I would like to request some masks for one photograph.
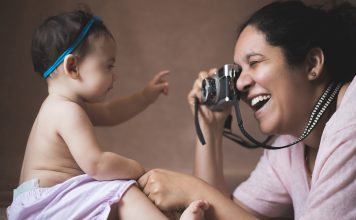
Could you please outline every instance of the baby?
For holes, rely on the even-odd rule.
[[[133,160],[112,152],[103,152],[94,133],[93,126],[104,126],[115,125],[132,118],[155,101],[159,95],[168,93],[168,82],[164,79],[169,71],[162,71],[154,76],[143,90],[130,96],[103,101],[107,94],[113,87],[115,76],[113,70],[116,54],[116,44],[112,35],[100,19],[85,11],[75,11],[51,17],[35,30],[32,41],[32,57],[34,68],[46,81],[48,85],[48,95],[41,107],[32,127],[27,144],[20,177],[20,186],[14,190],[14,198],[12,204],[8,207],[7,212],[9,219],[129,219],[168,219],[137,187],[135,182],[145,171],[141,164]],[[203,215],[204,210],[208,209],[208,204],[203,201],[195,201],[182,214],[181,219],[200,219]]]

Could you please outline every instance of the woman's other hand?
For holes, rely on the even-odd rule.
[[[154,203],[157,206],[163,211],[180,210],[186,207],[193,201],[198,199],[193,197],[198,188],[199,180],[190,175],[163,169],[155,169],[149,171],[141,177],[138,181],[140,187],[143,191]]]

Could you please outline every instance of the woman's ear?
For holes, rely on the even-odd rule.
[[[324,62],[324,53],[321,48],[314,48],[310,50],[307,56],[308,74],[308,79],[310,80],[314,80],[320,78],[323,72]]]
[[[79,79],[80,75],[78,69],[78,58],[71,54],[69,54],[64,58],[63,65],[65,74],[72,78],[73,79]]]

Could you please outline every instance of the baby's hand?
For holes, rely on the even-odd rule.
[[[152,103],[156,100],[161,93],[165,94],[163,95],[168,95],[168,91],[169,85],[167,80],[163,78],[171,71],[167,70],[164,70],[155,75],[151,81],[149,81],[149,82],[143,90],[142,92],[144,97],[146,98],[147,102],[151,104]]]

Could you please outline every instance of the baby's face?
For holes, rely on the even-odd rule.
[[[113,87],[113,84],[115,79],[115,75],[113,71],[115,62],[116,52],[116,45],[113,39],[109,37],[101,37],[93,40],[92,41],[93,44],[91,50],[79,64],[79,71],[82,79],[81,94],[84,100],[88,102],[94,102],[102,100],[106,95]]]

